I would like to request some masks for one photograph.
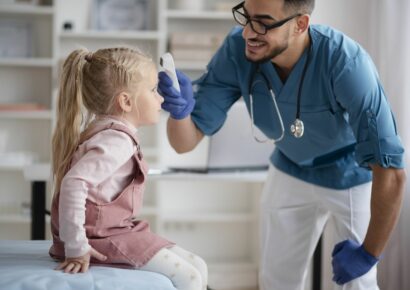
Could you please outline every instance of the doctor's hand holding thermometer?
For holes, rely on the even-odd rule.
[[[171,145],[179,153],[190,151],[203,138],[204,134],[195,126],[190,117],[196,103],[193,94],[193,90],[191,80],[183,73],[175,68],[171,54],[166,54],[161,57],[160,65],[163,67],[163,71],[160,71],[158,77],[159,81],[158,86],[159,93],[163,96],[164,100],[162,104],[162,108],[171,114],[167,124],[167,133],[173,135],[173,138],[168,138]],[[186,134],[186,132],[195,132],[192,134]],[[177,85],[180,87],[178,91]]]
[[[164,102],[161,107],[166,111],[170,113],[171,117],[177,120],[183,119],[190,115],[194,107],[195,103],[191,81],[187,76],[180,71],[176,70],[172,56],[168,52],[161,57],[160,61],[163,71],[159,72],[159,82],[158,87],[160,92],[164,98]]]
[[[159,82],[158,87],[161,94],[164,98],[164,102],[161,107],[166,111],[170,113],[171,117],[177,120],[183,119],[190,115],[193,109],[195,104],[195,100],[193,96],[193,91],[190,79],[184,74],[180,71],[177,70],[176,73],[180,88],[180,92],[173,86],[173,82],[169,76],[163,71],[159,72]]]

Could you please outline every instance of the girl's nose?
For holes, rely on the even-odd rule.
[[[163,99],[162,95],[160,95],[157,91],[157,96],[159,99],[160,104],[162,104],[164,101],[164,97]]]

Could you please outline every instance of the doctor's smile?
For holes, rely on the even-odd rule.
[[[261,48],[267,45],[265,44],[267,43],[263,42],[254,40],[249,40],[245,43],[247,43],[247,50],[251,52],[256,52]]]

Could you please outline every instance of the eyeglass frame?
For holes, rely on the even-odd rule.
[[[266,35],[268,31],[279,27],[296,17],[303,15],[304,14],[298,13],[290,16],[282,20],[278,21],[273,24],[269,25],[267,25],[260,21],[252,18],[238,11],[240,8],[244,8],[244,5],[245,1],[242,1],[242,2],[232,8],[232,12],[234,20],[240,25],[244,27],[249,24],[252,30],[259,35]],[[265,31],[264,33],[260,33],[255,30],[252,24],[252,21],[254,21],[261,25],[263,27],[264,27]],[[239,22],[235,16],[235,13],[239,13],[241,15],[246,19],[246,23],[244,24]]]

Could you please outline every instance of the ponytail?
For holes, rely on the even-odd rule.
[[[83,118],[82,114],[83,98],[82,88],[83,86],[83,67],[86,62],[86,56],[90,53],[84,49],[79,49],[74,51],[68,56],[63,65],[63,69],[60,82],[59,92],[57,106],[57,120],[52,139],[52,168],[54,179],[54,192],[59,192],[63,177],[68,170],[71,162],[72,157],[77,147],[79,142]]]
[[[131,89],[135,92],[144,79],[147,68],[155,68],[154,62],[136,49],[124,48],[113,48],[101,49],[92,53],[85,49],[78,49],[71,53],[64,62],[60,82],[57,109],[57,120],[52,139],[52,167],[54,179],[54,193],[59,191],[63,177],[69,169],[73,155],[79,143],[82,128],[86,129],[92,118],[96,115],[108,115],[116,113],[115,98],[121,91]]]

